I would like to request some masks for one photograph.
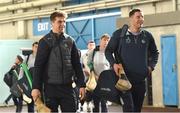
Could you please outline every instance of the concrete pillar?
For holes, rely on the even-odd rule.
[[[18,26],[17,31],[17,38],[20,39],[25,39],[26,37],[26,22],[23,20],[19,20],[17,23],[17,28]],[[17,13],[22,13],[23,12],[22,8],[21,10],[18,10]]]
[[[177,9],[177,0],[172,0],[172,5],[173,3],[172,7],[173,5],[173,11],[176,11]]]
[[[129,12],[131,9],[132,8],[128,6],[126,7],[122,7],[121,10],[121,14],[122,12],[121,17],[129,17]]]

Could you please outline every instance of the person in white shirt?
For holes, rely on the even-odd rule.
[[[38,44],[38,42],[34,42],[32,45],[32,53],[27,56],[26,62],[28,66],[28,68],[30,72],[32,75],[33,77],[33,72],[34,64],[37,52]]]
[[[88,65],[90,69],[90,71],[94,71],[94,72],[96,75],[96,80],[98,81],[99,76],[102,71],[110,69],[110,65],[105,56],[105,50],[108,43],[110,39],[110,36],[107,34],[103,34],[105,35],[102,35],[100,40],[100,44],[99,46],[95,46],[97,47],[92,51],[91,52],[89,55],[88,60]],[[93,112],[100,112],[99,106],[101,103],[101,112],[105,112],[109,111],[107,109],[106,100],[103,99],[99,97],[99,96],[94,90],[93,94],[93,98],[94,106]]]
[[[38,42],[34,42],[32,45],[32,53],[28,55],[26,59],[26,63],[28,67],[29,71],[31,73],[32,79],[33,77],[34,64],[35,60],[38,46]],[[33,100],[30,104],[26,104],[28,105],[28,112],[31,113],[29,112],[33,113],[34,111],[34,104]]]

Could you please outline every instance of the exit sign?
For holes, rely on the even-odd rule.
[[[33,22],[33,35],[35,36],[44,35],[48,33],[49,33],[49,32],[51,29],[50,19],[48,18],[44,18],[40,19],[34,19]]]

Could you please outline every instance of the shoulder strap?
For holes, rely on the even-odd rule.
[[[92,63],[94,59],[94,57],[96,52],[99,51],[99,46],[95,46],[97,47],[93,50],[92,57]]]
[[[124,38],[128,30],[128,25],[126,24],[124,24],[121,30],[119,42],[118,51],[119,53],[121,51],[122,43],[122,38]]]
[[[122,37],[123,39],[126,34],[128,30],[128,25],[126,24],[125,23],[121,29],[120,35],[119,39],[120,37],[119,41],[119,45],[116,52],[115,51],[115,56],[117,63],[122,63],[120,56],[121,49],[122,45]]]
[[[12,71],[13,74],[16,78],[18,80],[19,77],[18,76],[19,76],[19,73],[18,72],[19,72],[19,66],[16,65],[17,66],[9,71],[10,72]],[[17,72],[18,71],[18,72]]]
[[[92,57],[92,62],[94,60],[95,52],[97,51],[93,50]]]
[[[124,24],[121,31],[120,38],[123,38],[126,34],[128,29],[128,25],[126,24]]]
[[[23,62],[20,66],[22,67],[25,73],[26,78],[27,76],[28,82],[29,84],[32,89],[32,78],[30,73],[28,69],[26,64],[24,63]]]
[[[96,51],[98,51],[98,45],[92,52],[90,56],[89,55],[90,59],[88,60],[90,60],[88,64],[88,66],[90,70],[90,71],[94,70],[93,62]]]
[[[31,54],[30,54],[27,56],[26,63],[28,65],[29,58]]]
[[[12,70],[16,78],[18,79],[18,74],[16,70]]]
[[[92,62],[93,62],[95,54],[95,53],[96,52],[94,48],[92,55]]]

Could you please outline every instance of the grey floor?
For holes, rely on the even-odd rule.
[[[12,104],[8,106],[1,105],[0,108],[0,113],[4,113],[2,112],[7,113],[15,113],[15,108],[16,110],[15,106],[13,106]],[[113,104],[107,103],[109,104],[108,107],[109,112],[122,112],[122,110],[121,106]],[[83,107],[83,111],[79,112],[81,111],[79,109],[78,112],[83,113],[87,112],[87,104],[85,103]],[[22,113],[27,113],[27,107],[25,104],[23,107]],[[93,104],[90,104],[90,107],[92,111]]]

